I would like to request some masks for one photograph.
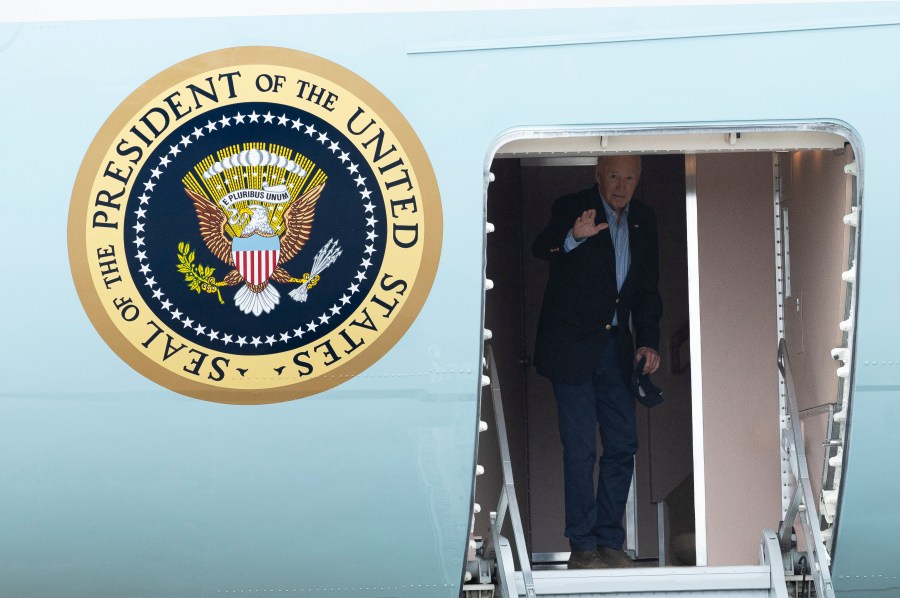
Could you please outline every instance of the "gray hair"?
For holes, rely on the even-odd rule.
[[[602,168],[605,161],[610,158],[619,157],[636,157],[638,160],[638,173],[640,174],[642,170],[642,156],[638,154],[602,154],[597,157],[597,167]]]

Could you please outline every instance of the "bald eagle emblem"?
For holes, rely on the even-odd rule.
[[[320,171],[312,175],[309,160],[304,168],[296,162],[303,157],[280,148],[265,149],[251,148],[222,158],[203,170],[214,158],[207,158],[194,168],[199,177],[190,172],[183,180],[186,193],[193,203],[198,221],[200,235],[209,251],[231,269],[218,282],[213,276],[214,269],[193,265],[194,254],[186,244],[179,245],[180,261],[179,270],[186,274],[186,279],[194,290],[219,293],[219,288],[242,285],[234,295],[234,304],[241,312],[257,316],[270,312],[279,304],[281,295],[272,283],[300,284],[288,294],[293,300],[305,302],[310,288],[318,282],[322,271],[337,260],[342,252],[336,240],[330,239],[314,258],[311,270],[298,279],[284,268],[304,247],[310,237],[317,203],[323,191],[327,177]]]

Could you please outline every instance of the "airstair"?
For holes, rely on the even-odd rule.
[[[640,567],[629,569],[594,570],[570,570],[533,565],[526,548],[524,532],[516,496],[497,368],[491,345],[486,345],[482,386],[489,388],[494,410],[502,467],[503,482],[496,511],[491,512],[490,535],[468,563],[463,598],[595,598],[664,598],[678,596],[699,596],[705,598],[787,598],[794,596],[835,598],[829,570],[829,557],[823,542],[808,474],[793,379],[785,341],[781,340],[778,352],[778,366],[785,388],[787,411],[782,431],[782,448],[789,457],[792,479],[789,504],[782,523],[761,532],[758,565],[729,567]],[[799,553],[793,540],[795,522],[805,541],[806,550]],[[512,530],[512,541],[501,534],[507,519]],[[479,429],[484,432],[488,426],[482,421]]]

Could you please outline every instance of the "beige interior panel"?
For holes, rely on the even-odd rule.
[[[709,565],[757,565],[761,529],[776,527],[780,517],[779,411],[777,370],[775,364],[777,346],[772,157],[771,153],[698,155],[696,174],[702,368],[702,394],[707,556]]]

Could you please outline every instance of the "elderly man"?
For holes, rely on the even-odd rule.
[[[633,471],[633,457],[637,449],[635,401],[630,384],[631,373],[641,357],[645,360],[644,373],[653,373],[658,367],[659,321],[663,307],[658,290],[658,243],[655,217],[649,206],[631,199],[641,174],[640,156],[611,156],[598,158],[595,174],[597,185],[554,201],[550,223],[531,245],[534,256],[550,261],[550,272],[539,321],[534,360],[538,372],[552,382],[557,405],[564,460],[566,531],[571,546],[569,569],[631,567],[632,561],[622,550],[625,538],[622,522]],[[602,446],[599,485],[595,492],[593,476],[596,460],[596,422],[599,426]],[[633,323],[636,339],[632,338],[629,321]]]

